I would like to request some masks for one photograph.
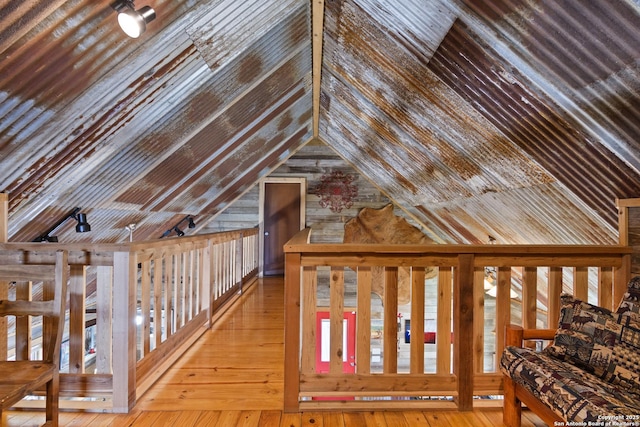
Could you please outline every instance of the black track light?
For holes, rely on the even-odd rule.
[[[77,224],[75,228],[76,232],[81,233],[87,232],[91,231],[91,225],[87,222],[87,218],[85,213],[80,213],[81,208],[77,207],[55,224],[48,230],[34,239],[33,242],[58,242],[57,236],[52,236],[51,234],[68,219],[72,218],[76,220]]]
[[[164,232],[160,238],[169,237],[174,231],[177,236],[181,237],[185,235],[185,232],[178,227],[184,222],[188,222],[188,228],[195,228],[196,225],[194,219],[189,215],[188,215],[182,219],[176,224],[172,227],[168,229]]]

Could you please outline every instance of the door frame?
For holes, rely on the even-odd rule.
[[[300,230],[305,229],[306,213],[306,194],[307,190],[305,177],[267,177],[261,179],[259,183],[259,235],[259,277],[264,277],[264,216],[265,188],[266,184],[273,183],[296,183],[300,184]]]

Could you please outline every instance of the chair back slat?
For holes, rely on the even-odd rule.
[[[54,301],[16,301],[0,300],[0,316],[52,316],[57,313]]]
[[[10,408],[23,398],[43,388],[46,394],[45,403],[45,426],[58,426],[60,382],[59,370],[60,366],[60,350],[66,310],[67,284],[69,277],[68,252],[63,250],[56,250],[54,265],[24,265],[20,264],[0,266],[0,286],[6,286],[15,281],[15,298],[0,300],[0,316],[15,316],[15,360],[6,360],[6,356],[0,363],[0,419],[4,420],[3,410]],[[38,353],[31,351],[32,338],[31,331],[33,326],[31,317],[38,317],[42,319],[42,359],[30,359]],[[34,301],[32,287],[40,283],[42,287],[41,297]],[[9,295],[8,289],[2,295]],[[7,340],[7,335],[1,338]]]
[[[42,283],[42,301],[24,300],[0,300],[0,316],[41,316],[43,329],[42,336],[42,361],[50,363],[54,363],[59,366],[60,352],[65,315],[65,307],[69,274],[68,257],[67,251],[60,250],[55,253],[55,265],[20,264],[0,266],[0,281],[5,282],[21,282],[28,281],[34,283]]]
[[[14,264],[16,265],[0,265],[0,277],[9,281],[40,281],[51,280],[55,274],[55,265]]]

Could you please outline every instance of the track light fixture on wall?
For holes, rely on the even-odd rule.
[[[183,231],[179,228],[180,224],[181,224],[186,221],[188,222],[188,228],[195,228],[196,225],[194,219],[189,215],[186,216],[186,217],[181,220],[174,226],[165,231],[160,238],[163,238],[168,236],[173,232],[175,232],[177,236],[181,237],[185,235],[184,231]]]
[[[115,9],[118,15],[118,22],[121,28],[129,37],[136,38],[140,36],[146,29],[146,25],[155,19],[156,15],[155,11],[150,6],[145,6],[135,11],[134,0],[118,0],[112,4],[112,8]]]
[[[48,230],[33,240],[35,242],[58,242],[57,236],[52,236],[51,234],[68,219],[71,218],[75,219],[77,222],[75,229],[77,233],[82,233],[91,231],[91,227],[87,220],[86,214],[80,212],[81,208],[77,207],[55,224]]]

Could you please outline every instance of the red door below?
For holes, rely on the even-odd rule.
[[[330,317],[329,312],[317,312],[316,325],[316,334],[317,338],[316,347],[316,373],[328,373],[330,360]],[[355,344],[356,316],[355,312],[345,312],[343,324],[343,373],[355,373]],[[353,400],[353,397],[345,396],[339,397],[314,397],[314,400]]]

